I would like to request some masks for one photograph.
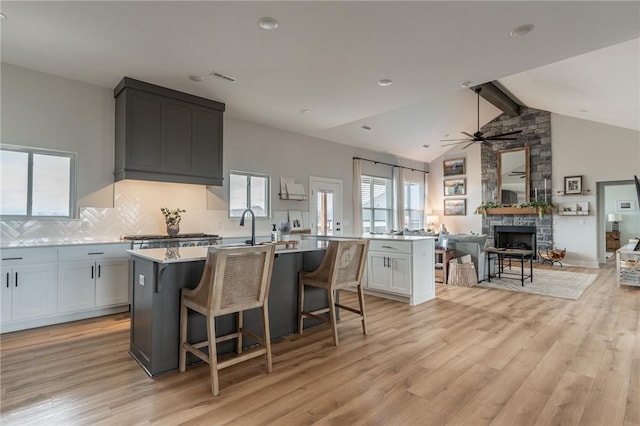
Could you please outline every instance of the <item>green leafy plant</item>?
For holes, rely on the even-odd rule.
[[[164,217],[167,226],[174,226],[179,224],[181,220],[181,214],[186,212],[186,210],[180,208],[176,209],[160,208],[161,211]]]
[[[547,212],[549,210],[555,207],[552,203],[548,203],[540,201],[532,201],[527,203],[515,204],[510,205],[497,203],[492,201],[483,202],[483,203],[475,209],[475,214],[481,214],[486,217],[488,209],[501,208],[527,208],[532,209],[538,214],[540,218],[543,218]]]

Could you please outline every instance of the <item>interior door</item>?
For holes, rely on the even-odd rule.
[[[341,235],[343,227],[342,224],[342,214],[343,210],[342,199],[342,180],[336,179],[310,176],[309,181],[309,185],[310,191],[309,204],[310,227],[313,234],[320,235]]]

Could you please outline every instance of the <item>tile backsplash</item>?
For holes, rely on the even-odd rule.
[[[33,242],[61,242],[65,241],[119,239],[122,235],[141,234],[166,234],[164,219],[160,211],[161,207],[185,209],[180,226],[181,233],[189,233],[202,232],[221,235],[227,237],[244,236],[250,234],[250,227],[240,227],[238,218],[228,218],[227,210],[207,210],[207,197],[211,195],[205,186],[138,181],[121,181],[114,184],[114,208],[79,208],[79,219],[61,220],[52,220],[2,221],[0,238],[4,246],[12,242],[28,241]],[[272,222],[287,213],[273,211],[273,218],[256,219],[256,231],[258,235],[269,235]]]

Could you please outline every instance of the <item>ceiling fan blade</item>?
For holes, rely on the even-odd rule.
[[[464,139],[466,140],[462,140],[455,142],[447,144],[443,144],[442,146],[449,146],[456,145],[467,142],[472,142],[473,144],[473,141],[468,140],[470,139]]]
[[[508,136],[522,133],[524,131],[520,130],[516,130],[516,131],[509,132],[495,135],[492,135],[491,138],[506,136]]]
[[[467,148],[475,143],[473,140],[472,142],[471,142],[462,148],[462,149],[466,149]]]
[[[471,134],[466,132],[460,132],[465,135],[466,135],[471,138],[473,139],[475,137]]]
[[[447,142],[460,141],[458,142],[470,141],[474,139],[468,138],[464,138],[462,139],[443,139],[439,140],[442,142],[446,141]]]

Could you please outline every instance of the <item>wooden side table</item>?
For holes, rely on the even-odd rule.
[[[609,252],[614,252],[620,248],[620,232],[618,231],[608,231],[610,232],[606,232],[606,251]]]
[[[447,284],[448,270],[449,261],[455,257],[455,249],[435,249],[435,282],[440,283]]]

